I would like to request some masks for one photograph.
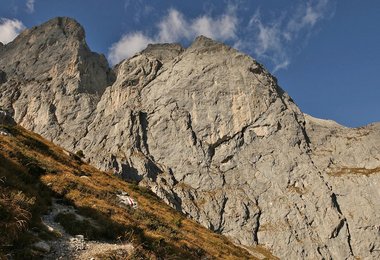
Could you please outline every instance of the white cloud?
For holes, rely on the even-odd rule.
[[[194,33],[192,35],[204,35],[214,39],[221,40],[225,40],[232,39],[236,38],[237,20],[237,16],[229,14],[225,14],[218,18],[214,19],[210,17],[206,16],[200,17],[193,21],[191,28]]]
[[[249,52],[253,52],[254,56],[258,58],[269,62],[273,67],[273,72],[286,68],[290,64],[290,60],[288,56],[286,51],[286,47],[283,42],[282,25],[283,18],[278,18],[278,20],[272,21],[266,24],[261,17],[260,10],[257,10],[250,20],[247,27],[247,36],[243,36],[234,46],[235,48]]]
[[[157,24],[158,32],[152,36],[148,36],[141,32],[128,33],[122,36],[120,40],[112,45],[109,51],[108,57],[112,65],[124,59],[145,48],[148,43],[161,42],[177,42],[181,40],[192,40],[199,35],[203,35],[218,40],[228,40],[235,39],[238,21],[236,15],[235,8],[228,7],[229,12],[217,17],[213,17],[205,15],[192,19],[186,18],[182,13],[175,9],[170,9],[167,15]]]
[[[35,0],[27,0],[26,2],[26,6],[27,10],[29,13],[33,13],[34,12],[34,8]]]
[[[249,9],[239,8],[231,5],[227,6],[226,11],[218,16],[205,15],[201,15],[192,19],[187,17],[179,11],[173,8],[168,10],[167,15],[157,22],[157,29],[155,34],[146,34],[140,31],[132,33],[125,33],[120,40],[112,45],[109,51],[108,57],[111,63],[114,64],[124,59],[145,48],[148,43],[165,42],[192,41],[197,35],[203,35],[221,41],[228,41],[233,43],[234,47],[252,55],[267,64],[273,72],[287,68],[291,63],[292,57],[304,47],[320,22],[326,19],[331,18],[333,13],[335,0],[314,0],[302,1],[300,0],[298,6],[290,6],[288,12],[282,12],[274,15],[272,10],[269,15],[265,14],[261,15],[260,9],[256,10],[249,21],[244,21],[245,13]],[[130,8],[130,0],[126,0],[126,8]],[[273,20],[268,17],[276,17]],[[140,3],[142,0],[135,0]]]
[[[20,32],[26,28],[20,20],[14,19],[1,18],[0,21],[0,42],[6,44],[12,41]]]
[[[182,38],[187,38],[191,37],[191,30],[189,23],[185,19],[182,13],[181,13],[175,9],[170,9],[168,14],[158,25],[159,33],[155,38],[160,42],[173,42],[178,40]]]
[[[203,35],[214,39],[223,40],[232,39],[236,37],[237,18],[234,12],[227,13],[215,18],[205,15],[201,16],[189,21],[180,12],[175,9],[170,9],[168,15],[159,23],[158,28],[159,28],[158,41],[163,42],[177,41],[183,39],[191,40],[192,39],[199,35]]]
[[[312,2],[308,2],[305,7],[304,5],[300,6],[287,23],[284,33],[285,33],[287,39],[291,39],[297,37],[299,32],[312,29],[316,24],[326,18],[330,18],[331,14],[330,2],[332,2],[328,0],[320,0],[316,1],[315,0],[313,5]]]
[[[249,27],[254,27],[255,31],[254,33],[255,37],[255,43],[254,50],[256,54],[260,56],[265,55],[268,51],[273,50],[281,51],[282,48],[280,34],[280,23],[268,24],[267,25],[262,22],[261,16],[258,10],[249,22]]]
[[[331,0],[318,0],[314,1],[310,1],[305,4],[301,3],[298,7],[294,8],[294,12],[287,16],[279,15],[276,19],[268,21],[263,19],[259,10],[251,18],[246,29],[249,35],[241,38],[234,46],[248,52],[252,48],[254,53],[259,59],[267,60],[272,64],[274,72],[288,67],[291,61],[291,57],[295,49],[299,49],[303,47],[317,24],[324,19],[331,17]]]
[[[140,32],[134,32],[136,33],[132,33],[124,35],[120,40],[112,45],[109,51],[109,53],[108,57],[111,64],[115,64],[122,60],[123,58],[130,57],[134,54],[140,51],[144,48],[150,43],[154,42],[154,40],[144,35]]]

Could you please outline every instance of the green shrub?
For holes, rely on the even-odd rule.
[[[78,150],[75,154],[81,158],[85,158],[84,152],[82,150]]]

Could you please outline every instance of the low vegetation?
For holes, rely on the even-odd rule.
[[[166,205],[149,190],[131,183],[124,182],[112,174],[99,171],[93,167],[79,160],[74,159],[68,153],[37,135],[18,126],[13,127],[4,126],[12,135],[0,137],[0,257],[10,255],[15,259],[29,259],[41,256],[39,252],[34,251],[31,246],[35,241],[53,239],[57,238],[57,234],[50,232],[41,222],[41,216],[47,213],[53,199],[58,200],[67,205],[73,206],[80,215],[86,217],[82,219],[71,213],[61,213],[57,215],[55,221],[59,222],[65,229],[67,233],[74,235],[81,234],[87,239],[132,243],[135,249],[128,259],[250,259],[254,258],[246,250],[234,245],[225,238],[202,227]],[[116,195],[121,191],[127,192],[139,203],[137,209],[120,205]],[[257,252],[262,253],[263,249],[259,247]],[[115,259],[110,256],[105,256],[110,259]],[[269,252],[265,253],[270,256]]]

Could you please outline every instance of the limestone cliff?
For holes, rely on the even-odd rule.
[[[84,31],[73,19],[57,18],[41,26],[24,32],[14,41],[0,49],[0,69],[3,73],[0,89],[0,105],[14,114],[16,121],[72,151],[83,150],[86,157],[92,164],[102,169],[114,171],[127,179],[131,179],[149,187],[170,205],[214,231],[228,236],[236,243],[248,247],[259,244],[269,249],[280,258],[335,259],[372,258],[380,258],[380,196],[379,192],[380,150],[379,124],[359,129],[351,129],[304,115],[292,100],[277,84],[277,80],[252,58],[229,47],[202,36],[197,38],[187,49],[175,44],[150,45],[147,49],[120,63],[111,73],[103,56],[90,52],[84,41]]]
[[[74,20],[67,18],[56,18],[41,25],[24,31],[12,42],[4,46],[0,51],[0,106],[13,113],[16,121],[29,129],[42,134],[47,138],[72,150],[77,140],[86,134],[85,124],[94,117],[92,113],[102,94],[112,78],[108,64],[104,56],[91,52],[85,42],[85,34],[83,28]]]

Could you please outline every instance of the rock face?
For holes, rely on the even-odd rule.
[[[89,121],[93,116],[92,112],[112,77],[105,57],[90,51],[85,42],[85,34],[83,28],[74,20],[67,18],[56,18],[40,26],[29,29],[23,32],[12,42],[0,49],[0,107],[12,112],[16,121],[27,128],[41,134],[45,137],[71,149],[77,140],[86,134],[86,129],[82,123]]]
[[[0,49],[0,68],[6,75],[0,86],[0,105],[14,112],[16,121],[72,151],[83,150],[87,159],[100,169],[111,170],[127,179],[132,179],[148,186],[166,202],[212,230],[224,234],[237,243],[247,247],[258,244],[267,247],[277,256],[288,259],[327,259],[380,258],[380,198],[379,189],[380,155],[380,124],[358,129],[348,129],[333,123],[305,116],[266,70],[253,59],[227,46],[201,36],[187,49],[175,44],[148,45],[147,49],[120,63],[111,73],[103,56],[90,52],[84,41],[84,31],[73,19],[57,18],[41,26],[24,32],[14,41]]]
[[[353,254],[367,259],[380,259],[380,253],[380,162],[380,123],[368,125],[368,126],[355,129],[346,128],[331,121],[317,119],[307,115],[306,117],[306,128],[310,138],[311,142],[312,151],[311,155],[314,163],[320,171],[325,173],[325,177],[335,194],[337,202],[339,206],[339,211],[346,217],[346,225],[350,232],[350,238]]]

